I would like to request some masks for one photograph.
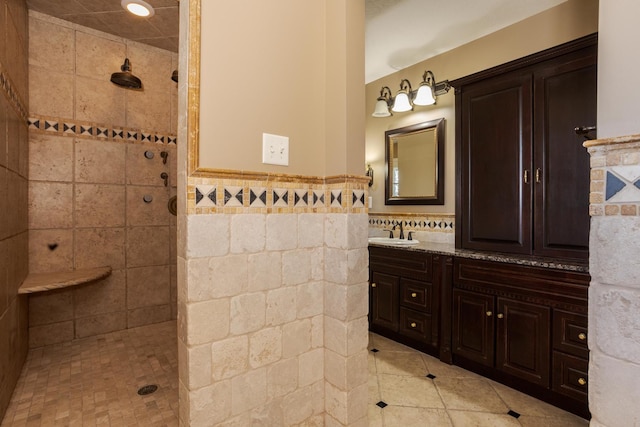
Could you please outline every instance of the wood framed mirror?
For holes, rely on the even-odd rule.
[[[444,205],[444,118],[434,120],[387,131],[385,135],[386,152],[385,161],[385,205]]]

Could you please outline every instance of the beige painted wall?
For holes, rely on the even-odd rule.
[[[345,5],[341,2],[302,2],[295,0],[279,0],[276,5],[271,2],[241,1],[226,3],[222,14],[216,2],[202,1],[202,24],[201,93],[201,135],[205,136],[200,141],[200,166],[207,168],[260,171],[321,176],[346,172],[353,158],[358,158],[357,173],[362,174],[363,145],[347,148],[346,140],[363,140],[362,132],[347,136],[347,109],[359,109],[364,112],[364,76],[360,72],[362,84],[348,86],[343,75],[334,75],[332,70],[363,69],[363,59],[347,57],[343,42],[354,38],[355,30],[364,31],[362,22],[356,30],[335,18],[343,14],[332,12],[332,8],[362,8],[361,1]],[[262,165],[262,136],[263,132],[286,136],[290,139],[290,166]],[[345,91],[357,91],[361,96],[348,98],[359,100],[353,105],[346,102]]]
[[[445,53],[370,83],[366,87],[366,161],[374,168],[375,182],[370,191],[373,201],[372,212],[418,212],[455,213],[455,130],[454,90],[438,98],[436,106],[420,107],[409,113],[398,113],[388,118],[372,118],[371,114],[382,85],[389,86],[394,93],[398,90],[401,79],[408,78],[414,87],[418,85],[425,70],[430,70],[435,74],[437,81],[456,79],[542,50],[596,32],[598,27],[598,0],[568,0],[567,2],[501,30]],[[445,118],[445,206],[384,206],[384,131],[438,118]]]

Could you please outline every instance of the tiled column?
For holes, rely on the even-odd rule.
[[[367,244],[368,222],[366,213],[330,213],[325,216],[325,286],[324,290],[325,308],[324,328],[325,358],[325,426],[367,426],[368,380],[368,363],[367,354],[368,332],[368,259]],[[335,184],[329,187],[334,190]],[[352,201],[358,198],[352,196]]]
[[[590,272],[592,279],[589,294],[589,343],[590,353],[589,376],[589,402],[592,415],[591,426],[609,426],[638,425],[640,421],[637,398],[640,394],[640,308],[640,264],[637,259],[640,252],[640,134],[627,137],[604,139],[587,143],[591,159],[591,191]]]

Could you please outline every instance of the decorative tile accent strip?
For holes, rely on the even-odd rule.
[[[616,215],[631,216],[640,216],[640,134],[620,137],[586,141],[584,145],[591,156],[590,208],[590,216]]]
[[[367,213],[364,202],[368,194],[367,179],[346,177],[342,183],[323,183],[321,179],[315,178],[305,179],[305,177],[281,175],[276,176],[260,175],[258,179],[238,179],[243,173],[238,171],[237,176],[225,178],[231,174],[225,173],[223,178],[193,177],[188,178],[187,214],[241,213]]]
[[[61,136],[87,138],[98,138],[102,140],[133,143],[154,143],[166,145],[169,144],[176,144],[177,140],[176,135],[163,134],[147,130],[131,129],[105,124],[83,122],[71,119],[50,117],[35,115],[30,115],[26,121],[30,131],[40,133],[55,134]]]
[[[14,110],[23,121],[31,126],[25,106],[25,103],[21,100],[19,95],[7,72],[2,68],[2,64],[0,64],[0,90]],[[26,96],[28,94],[22,94]]]
[[[422,213],[418,214],[406,213],[369,213],[369,226],[373,228],[387,229],[401,222],[405,230],[421,231],[440,232],[453,233],[455,229],[455,214],[436,214]]]

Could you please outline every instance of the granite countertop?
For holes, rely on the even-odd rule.
[[[558,260],[554,259],[513,254],[504,254],[496,252],[486,252],[463,249],[456,249],[454,244],[429,242],[422,241],[412,246],[405,245],[401,246],[392,244],[374,243],[369,243],[370,246],[394,248],[403,250],[453,256],[463,258],[509,263],[528,266],[548,268],[579,272],[588,273],[588,262]]]

